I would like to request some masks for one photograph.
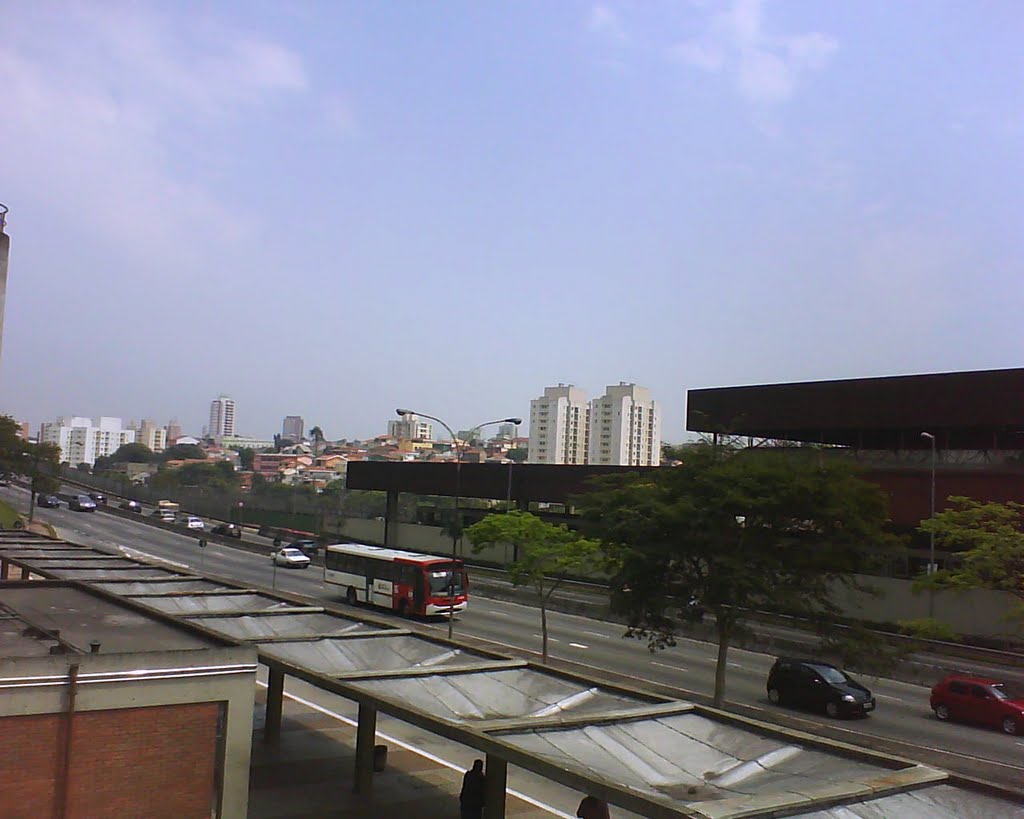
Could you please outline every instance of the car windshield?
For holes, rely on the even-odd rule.
[[[287,557],[297,557],[301,558],[306,556],[299,550],[294,548],[287,548],[282,550],[282,554],[283,554]]]
[[[849,677],[843,672],[836,668],[829,666],[815,665],[810,667],[812,668],[823,677],[826,682],[831,683],[846,683],[850,682]]]
[[[429,588],[431,593],[437,595],[448,595],[453,583],[454,585],[454,594],[463,594],[462,572],[459,569],[454,572],[449,570],[429,571]]]
[[[1002,683],[996,683],[991,686],[991,689],[996,698],[1002,700],[1015,700],[1024,699],[1024,688],[1017,685]]]

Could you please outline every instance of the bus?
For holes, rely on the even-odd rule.
[[[342,543],[327,546],[324,556],[324,581],[343,587],[346,601],[350,604],[365,602],[396,611],[403,615],[431,616],[465,611],[468,599],[468,578],[462,560],[357,543]]]

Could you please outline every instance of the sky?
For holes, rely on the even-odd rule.
[[[648,387],[662,406],[664,440],[684,439],[686,390],[707,387],[1021,366],[1024,274],[1024,16],[1018,1],[846,0],[407,2],[96,2],[0,0],[0,202],[7,204],[11,246],[0,378],[0,411],[37,425],[63,414],[177,421],[192,435],[202,432],[213,397],[233,396],[239,432],[264,437],[280,431],[284,415],[298,414],[332,439],[381,435],[398,406],[440,417],[456,430],[528,411],[545,386],[571,382],[596,397],[621,380]]]

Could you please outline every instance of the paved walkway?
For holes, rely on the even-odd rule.
[[[352,793],[355,740],[355,728],[342,721],[284,697],[281,742],[271,747],[262,740],[264,689],[258,688],[251,765],[249,819],[296,819],[300,817],[347,817],[353,819],[458,819],[462,773],[416,753],[389,743],[386,770],[375,774],[372,792],[365,796]],[[553,815],[509,794],[506,815],[518,819],[551,819]]]

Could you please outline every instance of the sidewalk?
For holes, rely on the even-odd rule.
[[[249,819],[297,819],[301,817],[344,817],[354,819],[458,819],[462,773],[414,752],[389,743],[386,770],[375,775],[372,793],[365,795],[352,793],[355,743],[355,728],[342,721],[303,705],[286,696],[284,702],[280,744],[270,746],[263,742],[263,726],[265,691],[261,686],[257,692],[250,781]],[[552,819],[553,814],[508,794],[506,815],[520,819]]]

